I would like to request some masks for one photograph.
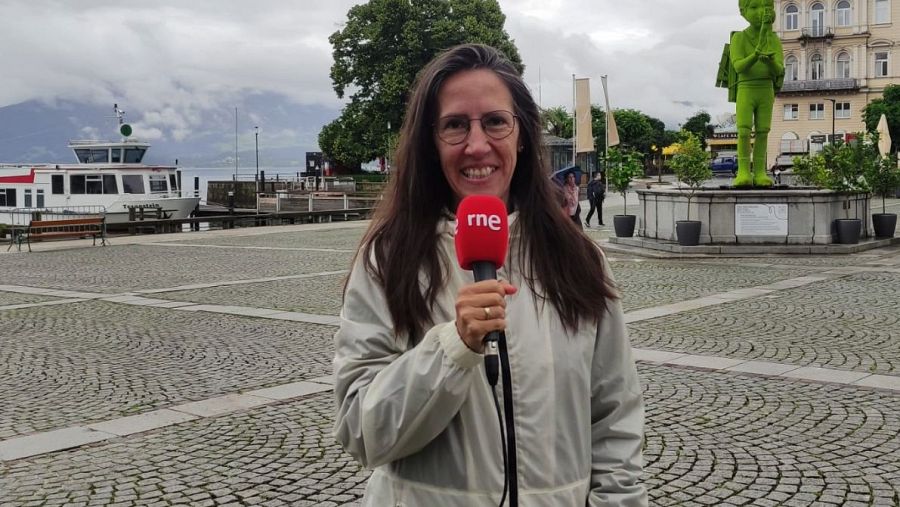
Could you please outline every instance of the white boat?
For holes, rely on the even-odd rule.
[[[116,106],[115,110],[120,123],[120,131],[125,137],[119,141],[80,140],[68,142],[78,162],[71,164],[0,164],[0,224],[23,225],[36,212],[44,210],[65,214],[105,212],[107,225],[125,222],[138,216],[180,219],[189,217],[199,203],[199,197],[192,192],[181,192],[179,170],[174,166],[144,165],[142,161],[150,144],[126,137],[131,133],[130,127],[122,121],[122,113]]]

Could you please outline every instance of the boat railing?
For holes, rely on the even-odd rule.
[[[106,213],[106,206],[93,205],[95,206],[77,206],[55,207],[33,208],[16,208],[11,211],[12,221],[12,226],[28,226],[32,220],[62,220],[74,218],[105,217]]]

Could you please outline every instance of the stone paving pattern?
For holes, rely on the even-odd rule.
[[[0,306],[27,304],[54,301],[59,301],[61,298],[40,295],[5,292],[0,291]]]
[[[646,480],[653,505],[899,505],[900,486],[900,396],[870,390],[734,374],[700,372],[652,366],[639,367],[645,386],[645,397],[648,423],[645,435]]]
[[[900,505],[900,396],[897,392],[641,363],[639,367],[647,405],[646,479],[653,505]],[[0,312],[0,439],[130,415],[185,402],[323,376],[331,372],[333,326],[91,301]],[[335,444],[331,436],[333,401],[330,393],[192,422],[68,450],[0,464],[0,506],[74,505],[352,505],[361,497],[367,473]],[[642,348],[840,368],[897,375],[900,273],[884,271],[855,274],[758,297],[629,324],[633,344]],[[202,239],[227,248],[144,245],[116,246],[4,256],[0,271],[7,284],[108,293],[346,270],[353,253],[303,251],[307,248],[351,249],[364,230],[356,228]],[[614,273],[625,291],[625,306],[632,310],[808,275],[845,265],[867,265],[880,260],[900,268],[900,248],[847,256],[817,257],[758,257],[742,259],[640,260],[619,253],[611,255]],[[178,301],[271,308],[334,315],[339,307],[341,274],[165,292],[148,296]],[[293,249],[279,250],[228,248],[228,244]],[[0,297],[12,299],[20,295],[0,291]]]
[[[625,310],[630,311],[647,307],[660,306],[737,289],[758,286],[778,281],[804,276],[816,271],[800,268],[778,269],[767,267],[718,266],[681,260],[659,260],[635,262],[613,260],[610,264],[613,274],[623,296],[622,302]]]
[[[807,366],[818,366],[885,374],[900,374],[900,310],[900,273],[877,273],[869,272],[821,282],[764,296],[635,323],[629,327],[632,343],[636,347],[786,363]]]
[[[334,328],[330,326],[122,305],[103,302],[86,302],[67,305],[2,311],[3,329],[0,340],[0,439],[30,433],[123,416],[235,392],[283,384],[330,374]]]
[[[58,252],[37,252],[30,255],[6,255],[0,263],[0,277],[4,283],[36,287],[102,292],[123,292],[142,289],[157,289],[197,283],[208,283],[229,280],[250,279],[322,272],[348,268],[353,253],[273,250],[237,250],[148,245],[127,245],[114,247],[88,248]]]
[[[287,248],[335,249],[353,251],[357,249],[366,229],[362,227],[304,232],[278,232],[276,227],[272,233],[252,236],[214,237],[199,239],[191,239],[178,241],[182,243],[206,245],[264,247]]]
[[[118,506],[148,505],[152,506],[189,505],[198,507],[222,505],[306,506],[335,506],[350,504],[361,497],[369,474],[351,457],[342,451],[331,435],[332,414],[334,409],[332,395],[328,393],[301,401],[266,407],[230,416],[192,422],[91,447],[16,462],[0,471],[0,504],[7,507],[36,505],[61,506],[113,505]]]
[[[295,279],[225,286],[210,288],[174,291],[152,294],[154,298],[197,303],[246,306],[325,315],[338,315],[341,309],[343,285],[347,274],[339,274]]]

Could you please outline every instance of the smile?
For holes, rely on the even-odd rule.
[[[486,178],[492,174],[497,168],[493,166],[486,166],[488,167],[474,168],[467,168],[462,171],[463,175],[468,179],[474,180],[478,180]]]

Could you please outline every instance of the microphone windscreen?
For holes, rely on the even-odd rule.
[[[504,264],[507,252],[509,234],[506,207],[503,201],[499,197],[488,195],[471,195],[462,200],[457,209],[457,230],[455,238],[455,243],[458,261],[462,269],[471,270],[473,262],[491,262],[498,268]]]

